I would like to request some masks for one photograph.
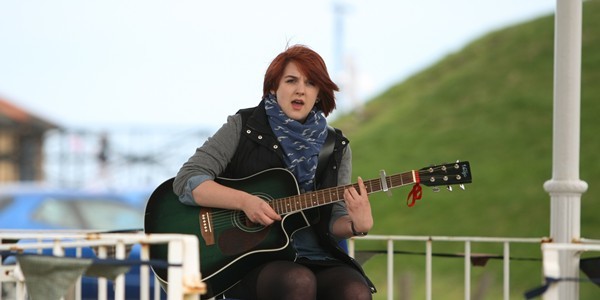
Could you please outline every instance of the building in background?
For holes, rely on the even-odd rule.
[[[20,181],[44,181],[44,136],[47,131],[60,128],[59,126],[51,122],[33,114],[15,105],[4,99],[0,98],[0,183]]]
[[[60,188],[93,189],[97,190],[132,189],[154,187],[176,174],[181,165],[193,154],[194,149],[205,141],[211,131],[205,128],[183,128],[178,126],[168,127],[157,125],[113,125],[106,128],[86,127],[84,123],[78,128],[55,124],[20,107],[0,97],[0,185],[27,182]]]

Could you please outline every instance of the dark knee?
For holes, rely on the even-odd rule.
[[[341,299],[364,300],[372,300],[372,294],[370,288],[365,284],[356,282],[348,285],[343,288],[343,290],[338,290],[339,296],[331,299]]]
[[[291,272],[287,273],[285,277],[285,284],[289,288],[299,289],[306,290],[316,290],[317,282],[316,278],[312,271],[306,268],[298,268]]]
[[[266,299],[296,299],[300,300],[307,299],[316,299],[317,279],[311,270],[301,266],[297,267],[291,268],[277,274],[279,276],[273,276],[268,284],[258,290],[259,298]]]

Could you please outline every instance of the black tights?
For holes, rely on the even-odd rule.
[[[226,296],[246,300],[252,300],[256,299],[265,300],[285,299],[288,300],[305,299],[349,300],[365,300],[372,299],[370,288],[361,274],[353,268],[341,263],[330,265],[291,262],[287,261],[275,261],[264,265],[245,276],[243,280],[230,291],[226,292]]]

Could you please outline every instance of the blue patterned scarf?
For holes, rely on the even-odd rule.
[[[325,117],[319,109],[315,106],[310,112],[305,122],[301,123],[288,117],[281,109],[274,94],[269,94],[265,99],[265,107],[269,122],[271,127],[283,149],[285,156],[284,158],[288,169],[293,173],[303,191],[312,191],[317,167],[319,153],[327,136],[327,125]]]

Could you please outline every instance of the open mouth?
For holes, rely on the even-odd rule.
[[[298,109],[300,108],[304,105],[304,101],[300,100],[293,100],[292,103],[292,107],[296,108],[294,109]]]

